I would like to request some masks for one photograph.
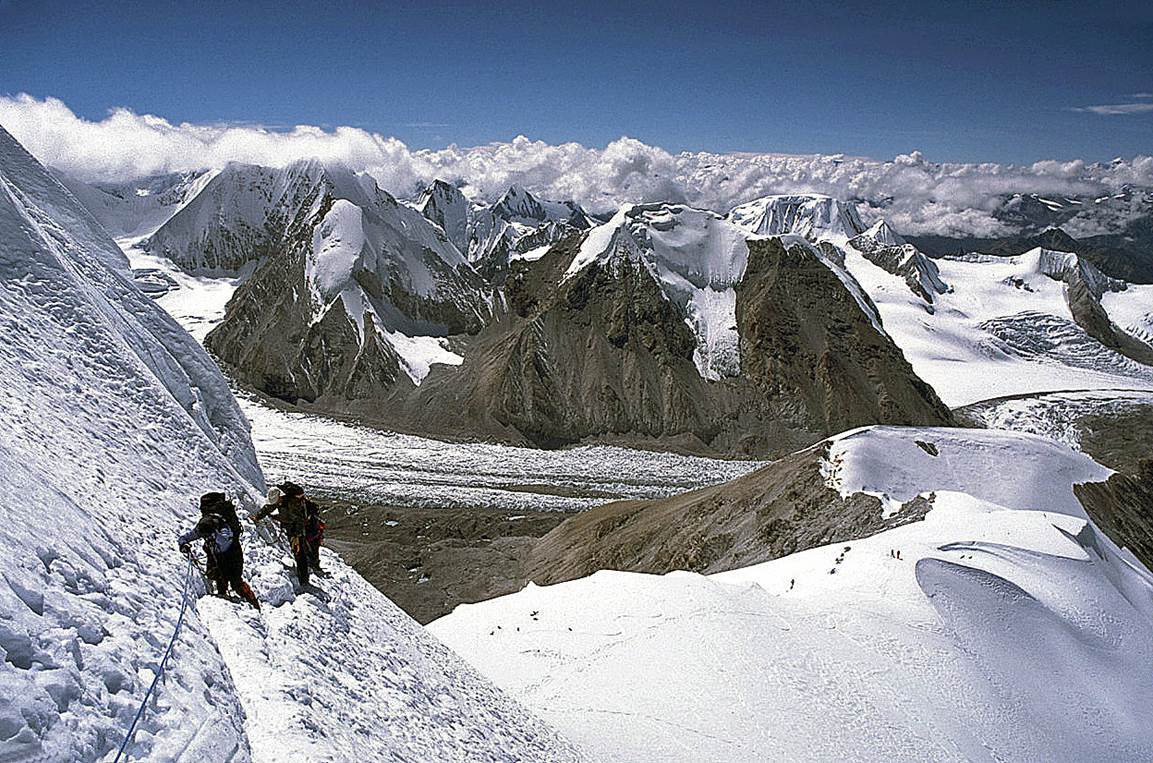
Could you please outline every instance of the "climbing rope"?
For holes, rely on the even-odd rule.
[[[123,759],[125,752],[133,737],[136,727],[142,716],[149,700],[165,670],[170,656],[180,631],[188,604],[193,567],[193,557],[189,553],[180,612],[174,630],[152,682],[147,691],[120,747],[115,760],[118,763]]]

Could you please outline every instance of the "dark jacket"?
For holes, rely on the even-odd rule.
[[[276,504],[266,505],[253,516],[253,521],[258,521],[276,511],[275,519],[279,522],[286,534],[291,537],[303,536],[306,530],[308,519],[307,499],[302,495],[286,495]]]

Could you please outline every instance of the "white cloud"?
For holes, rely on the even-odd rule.
[[[624,202],[675,200],[723,211],[739,203],[768,193],[817,192],[860,201],[866,222],[883,214],[899,230],[908,234],[931,233],[994,236],[1010,232],[989,214],[1003,194],[1038,193],[1051,196],[1113,193],[1125,183],[1153,187],[1153,156],[1106,164],[1048,161],[1025,165],[982,163],[933,163],[916,151],[886,161],[839,156],[757,154],[671,153],[625,136],[599,149],[572,143],[553,145],[520,136],[509,142],[466,148],[453,145],[438,150],[413,150],[397,139],[347,126],[328,130],[309,125],[276,131],[252,125],[173,124],[161,118],[116,108],[100,121],[82,120],[60,101],[20,95],[0,98],[0,123],[42,161],[85,181],[127,180],[150,174],[220,166],[233,160],[279,167],[306,156],[342,162],[373,175],[383,187],[402,197],[414,196],[418,188],[437,177],[460,184],[472,196],[493,199],[515,181],[547,198],[574,199],[595,211],[607,211]]]
[[[1092,113],[1102,115],[1124,115],[1153,112],[1153,102],[1130,102],[1130,103],[1095,105],[1071,108],[1072,111]],[[1139,93],[1130,96],[1135,99],[1142,99],[1152,97],[1148,94]]]

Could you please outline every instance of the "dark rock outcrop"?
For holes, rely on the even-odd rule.
[[[674,570],[715,573],[760,563],[818,546],[854,540],[921,519],[931,507],[931,499],[918,498],[909,502],[897,513],[884,519],[880,499],[860,493],[844,499],[826,485],[819,466],[827,453],[826,443],[793,454],[731,482],[659,500],[616,502],[582,512],[559,525],[537,542],[528,564],[529,576],[537,584],[549,584],[582,577],[606,569],[662,574]]]
[[[1153,569],[1153,458],[1140,462],[1135,474],[1114,474],[1106,482],[1075,485],[1074,492],[1096,524],[1117,544],[1128,549],[1149,569]]]

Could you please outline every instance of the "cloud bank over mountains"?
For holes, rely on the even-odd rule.
[[[1052,197],[1114,194],[1125,185],[1153,186],[1153,155],[1109,162],[1042,161],[1027,165],[931,162],[916,151],[887,160],[838,156],[689,152],[675,154],[625,136],[599,149],[572,143],[553,145],[519,136],[509,143],[413,150],[397,139],[357,128],[301,126],[281,131],[250,125],[173,124],[162,118],[117,107],[99,122],[82,119],[60,100],[22,95],[0,97],[0,123],[43,162],[88,182],[125,181],[157,173],[219,167],[231,160],[279,167],[301,158],[339,161],[375,177],[381,186],[401,197],[410,197],[435,177],[459,184],[472,197],[493,199],[515,182],[547,198],[576,200],[592,211],[604,212],[626,202],[672,200],[722,211],[758,196],[775,193],[820,193],[859,201],[866,223],[882,215],[904,234],[998,236],[1010,231],[990,214],[1004,194],[1036,193]]]

